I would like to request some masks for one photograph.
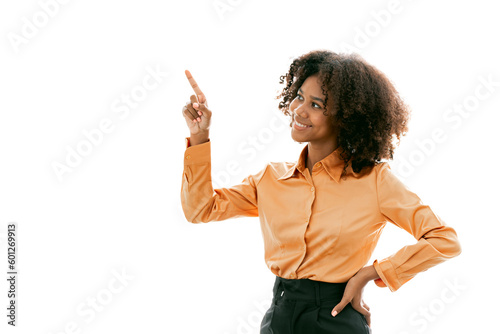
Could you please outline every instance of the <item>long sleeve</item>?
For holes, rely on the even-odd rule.
[[[398,179],[392,172],[388,163],[382,163],[377,177],[377,191],[380,211],[390,222],[412,234],[418,242],[404,247],[394,254],[380,261],[375,260],[373,264],[382,281],[393,292],[397,290],[405,283],[414,277],[417,273],[422,272],[461,253],[461,247],[455,230],[444,222],[439,216],[435,214],[429,206],[422,203],[421,199]]]
[[[201,144],[190,146],[189,141],[189,137],[186,138],[186,148],[184,156],[184,166],[181,190],[181,201],[184,214],[187,220],[192,223],[204,223],[240,217],[258,217],[257,185],[267,169],[265,168],[258,173],[244,178],[241,184],[228,188],[213,189],[211,174],[211,158],[210,141]]]

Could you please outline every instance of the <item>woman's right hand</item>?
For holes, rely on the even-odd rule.
[[[182,110],[192,138],[196,136],[206,136],[208,139],[208,134],[212,112],[208,108],[207,101],[205,96],[188,70],[185,70],[185,74],[191,85],[196,95],[191,95],[190,102],[186,103]]]

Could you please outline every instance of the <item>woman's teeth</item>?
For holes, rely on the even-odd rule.
[[[300,123],[296,121],[294,122],[300,127],[305,127],[303,128],[308,127],[310,126],[306,125]]]

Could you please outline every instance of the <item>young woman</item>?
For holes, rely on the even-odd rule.
[[[387,77],[356,54],[338,54],[325,50],[316,50],[300,56],[291,63],[288,73],[280,77],[280,84],[286,83],[278,98],[280,110],[290,118],[292,140],[301,143],[307,142],[296,162],[269,162],[262,171],[245,178],[242,183],[229,188],[212,189],[209,130],[211,114],[206,98],[188,70],[186,75],[195,93],[182,110],[191,134],[186,140],[181,198],[185,218],[191,223],[203,223],[237,217],[259,217],[264,241],[266,265],[276,275],[272,304],[261,322],[261,333],[371,333],[369,308],[361,297],[365,285],[372,280],[380,287],[388,287],[393,293],[418,273],[460,254],[461,248],[456,232],[426,205],[393,174],[388,163],[381,159],[393,159],[394,139],[406,134],[410,112]],[[393,255],[366,266],[387,222],[391,222],[414,236],[418,242],[404,247]]]

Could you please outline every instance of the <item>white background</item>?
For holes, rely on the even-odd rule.
[[[258,333],[259,324],[270,302],[274,276],[265,265],[262,238],[258,218],[242,218],[197,225],[186,222],[179,202],[185,141],[189,133],[181,111],[192,92],[183,71],[189,69],[206,95],[212,112],[212,172],[219,185],[230,186],[264,167],[268,161],[295,161],[303,145],[294,142],[283,124],[268,142],[261,131],[271,123],[284,124],[285,117],[276,112],[280,75],[286,72],[292,58],[320,47],[340,53],[347,44],[389,77],[412,109],[410,131],[402,140],[391,165],[427,205],[457,231],[464,253],[419,275],[393,293],[370,282],[364,290],[364,299],[371,308],[373,332],[388,334],[489,332],[497,326],[498,283],[493,271],[497,264],[499,223],[498,137],[500,81],[498,35],[500,24],[492,1],[307,1],[122,1],[27,1],[1,2],[0,85],[0,225],[1,277],[6,277],[6,231],[8,222],[18,223],[18,327],[7,326],[7,281],[0,280],[1,333]],[[111,120],[114,126],[78,165],[58,179],[53,163],[65,164],[68,152],[87,140],[83,133],[97,128],[103,119]],[[169,73],[126,115],[115,112],[124,93],[139,92],[148,67]],[[385,258],[416,239],[388,223],[371,260]],[[429,139],[433,130],[441,128],[447,139],[424,152],[418,143]],[[452,111],[453,123],[444,119],[448,109],[471,102],[466,117]],[[255,155],[242,154],[238,147],[251,148],[250,139],[262,137]],[[404,175],[398,166],[419,156],[412,173]],[[124,271],[129,278],[124,284],[114,280],[115,273]],[[480,78],[490,78],[496,86],[485,89]],[[237,164],[237,171],[229,175],[228,164]],[[478,89],[489,96],[479,99],[474,96]],[[98,312],[89,303],[96,297]]]

